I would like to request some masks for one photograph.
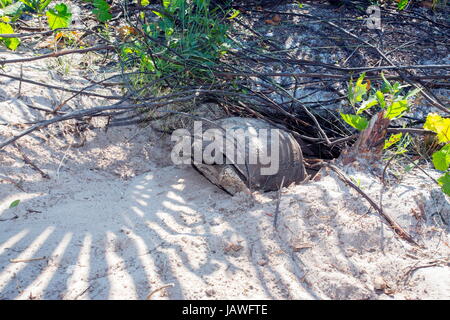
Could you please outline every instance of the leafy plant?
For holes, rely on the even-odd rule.
[[[399,134],[395,134],[391,135],[389,139],[385,141],[383,149],[387,149],[393,145],[399,142],[401,139],[403,135],[402,133],[397,133]]]
[[[227,18],[227,14],[221,12],[217,9],[211,9],[210,0],[194,0],[189,2],[182,0],[164,0],[162,10],[153,12],[157,18],[156,22],[142,23],[143,33],[122,46],[122,59],[129,68],[138,68],[140,72],[144,72],[148,75],[140,78],[136,83],[143,83],[156,80],[176,73],[178,81],[191,84],[192,79],[205,82],[210,82],[212,78],[209,70],[214,67],[219,58],[229,49],[231,41],[227,37],[228,26],[223,21]],[[233,17],[237,13],[232,11],[228,17]]]
[[[405,9],[411,1],[412,0],[395,0],[397,3],[397,10],[401,11]],[[431,2],[431,6],[434,10],[435,9],[440,5],[446,6],[446,0],[432,0]]]
[[[445,144],[441,149],[433,153],[432,160],[434,167],[438,170],[446,172],[437,180],[441,186],[444,193],[450,196],[450,175],[449,171],[450,163],[450,118],[444,118],[434,113],[430,113],[427,117],[424,127],[425,129],[430,130],[436,133],[438,141]]]
[[[47,18],[49,27],[53,30],[61,28],[66,28],[70,25],[72,17],[72,14],[66,4],[62,3],[55,5],[55,7],[51,9],[49,9],[46,13]]]
[[[443,118],[437,114],[433,113],[430,113],[427,117],[424,127],[425,129],[430,130],[436,133],[437,133],[437,137],[440,143],[446,143],[450,141],[450,119],[448,118]]]
[[[20,40],[17,38],[12,38],[0,37],[0,41],[9,49],[12,50],[16,50],[16,49],[20,43]],[[12,34],[15,32],[14,31],[11,25],[7,23],[0,22],[0,34]]]
[[[92,10],[93,13],[100,22],[104,22],[108,21],[112,19],[112,16],[110,12],[110,5],[105,1],[107,0],[91,0],[92,4],[96,8]]]
[[[8,17],[7,22],[11,20],[16,20],[19,18],[23,11],[26,7],[23,3],[19,1],[17,2],[8,4],[9,2],[7,1],[2,2],[5,6],[0,9],[0,17],[4,17],[1,19],[4,20]]]
[[[365,118],[361,116],[350,114],[345,114],[341,113],[341,116],[346,123],[347,123],[358,130],[361,131],[367,128],[368,124],[368,120]]]
[[[397,4],[397,9],[400,10],[400,11],[405,9],[409,2],[409,0],[399,0]]]
[[[348,99],[352,107],[356,109],[355,114],[347,114],[341,113],[341,117],[346,123],[360,131],[366,129],[369,121],[364,117],[359,115],[377,105],[382,109],[386,110],[385,117],[389,119],[394,119],[402,117],[405,113],[409,111],[409,99],[418,93],[421,89],[415,89],[404,93],[404,87],[399,82],[391,83],[382,75],[383,82],[380,89],[371,88],[371,81],[364,82],[365,74],[361,74],[356,82],[350,81],[348,89]],[[437,141],[441,144],[446,144],[432,154],[432,161],[436,169],[445,173],[437,180],[445,194],[450,195],[450,118],[444,118],[434,113],[430,113],[427,118],[423,128],[435,132]],[[405,141],[404,137],[402,133],[392,135],[384,143],[384,149],[387,149],[401,141]],[[396,155],[406,152],[406,146],[397,149]]]
[[[371,84],[370,79],[364,83],[365,73],[362,73],[354,84],[352,79],[349,84],[347,97],[352,107],[357,109],[354,115],[341,113],[341,116],[346,123],[360,131],[365,129],[368,124],[368,120],[360,114],[375,106],[378,106],[382,109],[386,109],[385,117],[392,120],[392,119],[399,118],[409,110],[409,99],[417,94],[421,90],[415,89],[405,93],[403,91],[403,86],[398,82],[392,84],[382,75],[383,82],[381,87],[379,90],[371,88]]]
[[[3,8],[4,8],[12,4],[13,1],[11,0],[0,0],[0,7]]]
[[[51,2],[53,0],[19,0],[23,3],[28,7],[34,11],[38,13],[42,13],[47,7]]]

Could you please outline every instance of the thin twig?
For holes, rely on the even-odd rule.
[[[23,78],[3,73],[0,73],[0,77],[4,77],[15,80],[27,83],[52,89],[56,90],[69,92],[73,93],[77,93],[81,90],[75,89],[73,89],[65,88],[61,86],[52,85]],[[121,100],[124,98],[121,96],[109,96],[96,93],[83,91],[79,94],[84,95],[92,96],[113,100]]]
[[[154,290],[147,296],[147,300],[151,300],[153,295],[160,291],[170,287],[174,287],[174,285],[175,284],[171,283],[167,285],[166,285]]]
[[[420,269],[438,266],[443,266],[447,265],[447,267],[450,263],[450,260],[439,259],[435,260],[434,260],[422,265],[418,265],[419,261],[407,271],[403,277],[403,279],[404,285],[408,284],[414,272]]]
[[[407,156],[405,154],[405,157],[408,161],[414,165],[413,168],[417,168],[418,169],[428,177],[435,183],[439,186],[440,186],[439,182],[434,178],[431,176],[424,170],[420,167],[418,163],[414,163],[414,161]]]
[[[432,131],[424,129],[416,128],[388,128],[387,131],[389,133],[406,133],[423,135],[428,134],[432,135],[436,135],[436,133]]]
[[[87,288],[78,294],[72,299],[75,300],[76,300],[85,294],[92,286],[93,285],[89,285],[88,287],[87,285]]]
[[[110,45],[104,45],[102,46],[93,47],[82,49],[78,49],[66,50],[32,57],[17,59],[4,60],[0,60],[0,65],[10,64],[15,63],[21,63],[34,61],[49,58],[53,58],[65,55],[72,54],[79,54],[93,51],[108,50],[114,50],[115,48],[114,46]]]
[[[2,222],[5,221],[14,220],[18,218],[19,216],[15,214],[14,215],[13,217],[4,219],[5,218],[0,218],[1,223]]]
[[[14,144],[14,145],[17,149],[21,155],[25,163],[29,165],[35,170],[39,172],[42,177],[42,178],[49,179],[50,179],[50,176],[46,173],[44,172],[31,161],[18,144]]]
[[[46,120],[35,123],[31,127],[8,139],[0,144],[0,149],[14,142],[20,138],[29,134],[39,129],[44,128],[54,123],[74,119],[90,116],[105,116],[105,111],[113,111],[134,110],[154,108],[189,101],[194,101],[203,95],[210,94],[215,94],[237,96],[246,96],[242,94],[220,90],[194,89],[163,96],[151,98],[147,99],[147,102],[135,104],[128,104],[120,103],[112,105],[94,107],[87,109],[78,110]],[[181,114],[183,113],[167,110],[160,110],[157,112],[163,112],[177,114]],[[164,99],[170,99],[165,101]]]
[[[283,176],[279,189],[277,195],[277,201],[274,216],[274,220],[273,225],[276,230],[277,227],[277,222],[279,213],[279,209],[281,200],[281,191],[283,187],[285,178],[285,176]]]
[[[12,263],[20,263],[31,262],[36,261],[45,260],[48,258],[44,256],[42,257],[37,258],[23,259],[10,259],[9,262]]]
[[[363,198],[367,200],[372,207],[384,218],[395,232],[398,235],[405,240],[417,246],[421,246],[412,238],[412,236],[407,233],[391,216],[386,213],[377,205],[373,199],[364,192],[349,179],[344,172],[343,173],[340,169],[333,165],[328,163],[326,166],[336,173],[340,179],[344,182],[349,186],[358,192]]]
[[[17,182],[10,178],[0,177],[0,181],[5,181],[10,183],[14,185],[15,187],[24,192],[26,192],[23,188],[20,183]]]

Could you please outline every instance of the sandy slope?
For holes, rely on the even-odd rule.
[[[169,284],[174,286],[158,292],[151,298],[189,299],[208,298],[290,299],[305,298],[449,298],[449,267],[443,263],[415,272],[412,279],[404,279],[410,268],[448,257],[448,232],[425,223],[420,233],[429,249],[418,250],[399,239],[385,225],[382,229],[379,217],[373,213],[367,214],[368,207],[332,176],[309,185],[294,186],[282,192],[278,233],[273,226],[276,193],[255,194],[255,200],[243,194],[231,197],[212,185],[190,167],[165,166],[148,160],[137,150],[148,145],[149,130],[121,128],[95,137],[79,150],[71,152],[57,173],[60,161],[35,161],[51,176],[50,180],[43,180],[24,165],[13,169],[18,173],[9,177],[28,176],[31,181],[22,184],[27,193],[17,191],[11,184],[1,184],[1,218],[6,219],[16,214],[20,218],[0,222],[0,297],[8,299],[18,298],[67,299],[145,299],[153,290]],[[110,151],[104,140],[107,136],[125,140],[137,132],[138,136],[129,147],[130,164],[146,161],[135,177],[126,180],[120,177],[124,165],[115,163],[103,170],[95,156],[98,148],[106,149],[102,157],[111,158],[118,152]],[[384,203],[390,212],[408,213],[417,204],[390,200],[388,195]],[[428,210],[448,214],[448,207],[434,210],[428,206],[434,201],[428,189],[418,192],[405,190],[404,199],[409,199],[412,192],[421,196]],[[42,258],[46,260],[12,263],[10,259]],[[7,204],[16,199],[23,200],[16,209],[7,209]],[[81,153],[93,161],[80,164]],[[374,289],[385,284],[388,295]],[[369,179],[359,175],[363,185],[368,186]],[[118,143],[118,149],[124,150],[126,144]],[[442,204],[439,197],[436,205]]]
[[[399,239],[368,206],[335,177],[324,173],[319,181],[282,190],[277,232],[273,225],[277,193],[229,196],[212,185],[190,167],[176,167],[169,162],[170,139],[147,128],[126,127],[103,129],[105,119],[93,119],[90,127],[78,135],[75,122],[60,127],[62,134],[54,126],[17,142],[33,163],[51,177],[47,180],[25,162],[16,148],[9,146],[0,155],[0,299],[145,299],[158,288],[167,287],[153,294],[152,299],[246,298],[251,299],[355,299],[450,298],[450,280],[448,228],[450,207],[448,201],[430,181],[416,173],[408,174],[401,183],[393,181],[383,198],[384,207],[426,247],[416,248]],[[41,106],[50,108],[69,96],[56,91],[23,84],[21,96],[17,97],[17,83],[2,81],[2,121],[20,121],[44,117],[44,113],[25,106],[41,100]],[[43,62],[24,67],[24,72],[43,82],[56,82],[74,86],[86,84],[76,70],[62,78]],[[349,170],[349,174],[376,200],[379,195],[380,182],[376,175]],[[68,107],[86,107],[102,103],[100,99],[81,97],[69,102]],[[2,126],[0,132],[1,140],[14,132],[15,128]],[[22,200],[18,207],[9,210],[8,205],[16,199]]]

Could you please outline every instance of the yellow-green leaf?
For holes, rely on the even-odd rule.
[[[391,135],[389,139],[385,141],[383,150],[388,148],[394,144],[400,141],[402,136],[402,133],[398,133],[398,134]]]
[[[363,102],[361,105],[361,107],[357,110],[356,114],[360,114],[364,111],[369,109],[373,106],[377,105],[378,103],[378,101],[375,96],[374,98],[373,96]]]
[[[440,149],[440,150],[433,153],[432,158],[433,163],[436,169],[441,171],[445,171],[449,168],[450,162],[450,144],[447,144],[447,145]]]
[[[442,189],[444,193],[450,196],[450,173],[448,172],[445,173],[445,174],[438,179],[438,183],[440,184]]]
[[[363,96],[367,93],[368,89],[368,83],[363,83],[365,77],[365,73],[362,73],[359,77],[355,84],[353,84],[353,80],[349,82],[348,94],[348,98],[352,106],[355,106],[356,103],[362,101]]]
[[[46,13],[46,14],[48,21],[49,27],[53,30],[61,28],[66,28],[70,25],[72,17],[72,12],[71,14],[70,10],[66,4],[62,3],[56,5],[53,9],[49,9]]]
[[[161,13],[157,11],[153,10],[152,11],[153,13],[161,18],[164,18],[164,15]]]
[[[233,10],[231,16],[227,19],[231,19],[229,20],[236,18],[240,13],[240,11],[235,9]]]
[[[0,41],[5,44],[5,46],[9,49],[15,51],[19,44],[20,44],[20,40],[17,38],[12,38],[0,37]],[[0,34],[12,34],[15,32],[10,24],[0,22]]]
[[[393,119],[399,117],[405,113],[409,109],[407,100],[398,100],[400,101],[395,101],[390,105],[387,108],[386,118],[391,119]]]
[[[450,142],[450,118],[444,118],[435,113],[430,113],[427,117],[426,121],[424,125],[424,129],[430,130],[436,133],[438,138],[439,142],[444,143]]]
[[[376,91],[375,95],[378,102],[381,108],[385,108],[386,106],[385,97],[384,99],[384,94],[380,91]]]
[[[365,118],[357,115],[347,114],[340,113],[340,114],[344,121],[350,125],[351,126],[361,131],[367,128],[368,124],[368,120]]]
[[[14,201],[10,204],[9,208],[13,208],[18,206],[20,202],[20,200],[16,200]]]

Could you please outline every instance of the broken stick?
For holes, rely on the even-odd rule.
[[[349,186],[358,192],[362,197],[366,199],[373,208],[386,220],[389,225],[395,232],[397,234],[403,239],[415,245],[420,247],[420,245],[414,240],[410,234],[406,231],[389,215],[379,206],[375,202],[372,198],[365,193],[348,178],[345,173],[335,166],[331,164],[326,164],[326,166],[336,173],[340,179],[344,182]]]

